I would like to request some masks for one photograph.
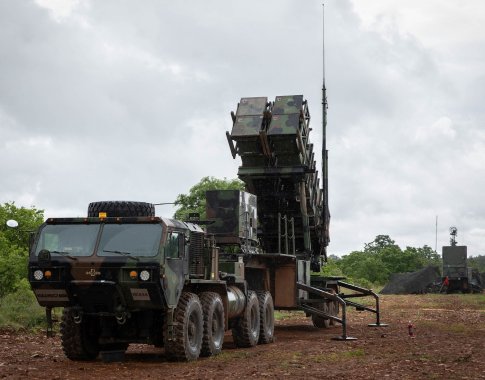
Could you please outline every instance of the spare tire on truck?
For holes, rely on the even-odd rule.
[[[100,213],[106,213],[106,217],[136,217],[141,216],[148,217],[155,216],[155,208],[153,204],[144,202],[124,201],[101,201],[97,202],[91,202],[88,207],[88,217],[98,217]]]

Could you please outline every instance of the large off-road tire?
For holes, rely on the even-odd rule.
[[[257,295],[259,303],[260,315],[260,327],[259,344],[266,344],[274,342],[274,306],[272,297],[270,292],[266,291],[258,291]]]
[[[314,327],[321,328],[327,328],[330,326],[330,322],[331,320],[318,315],[312,314],[312,316],[311,316]],[[325,301],[322,301],[322,303],[316,304],[315,307],[316,308],[328,314],[329,312],[329,303]]]
[[[99,355],[98,335],[96,327],[91,320],[84,318],[81,323],[77,324],[74,321],[72,312],[70,308],[64,308],[60,327],[62,348],[67,358],[71,360],[93,360]]]
[[[155,208],[153,204],[144,202],[122,201],[100,201],[98,202],[91,202],[88,207],[88,217],[98,217],[100,212],[105,212],[107,215],[107,217],[118,217],[155,216]]]
[[[203,312],[203,318],[204,322],[203,327],[203,338],[202,343],[201,356],[205,356],[205,357],[217,355],[221,352],[224,339],[225,326],[224,307],[220,295],[214,292],[203,292],[200,296]]]
[[[167,329],[167,325],[165,322],[164,335],[164,345],[167,358],[172,361],[190,361],[197,360],[201,352],[203,332],[203,315],[201,303],[197,295],[189,292],[184,292],[180,298],[177,307],[174,312],[173,338],[171,341]]]
[[[259,303],[258,298],[255,292],[249,291],[246,307],[241,317],[239,317],[232,329],[232,334],[234,342],[237,347],[253,347],[258,343],[260,331],[260,320]]]

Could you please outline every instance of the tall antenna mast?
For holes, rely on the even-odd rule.
[[[326,93],[325,76],[325,47],[324,49],[325,36],[324,19],[325,21],[324,10],[324,4],[322,4],[322,72],[323,76],[322,85],[322,174],[323,178],[322,185],[324,203],[322,213],[324,228],[324,243],[325,257],[326,255],[326,247],[330,241],[329,232],[330,214],[328,204],[328,152],[326,148],[326,137],[327,115],[327,110],[328,106]]]

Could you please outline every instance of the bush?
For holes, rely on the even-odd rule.
[[[367,243],[363,251],[354,251],[336,261],[337,265],[350,282],[354,282],[364,287],[379,286],[386,283],[392,273],[412,272],[423,268],[428,265],[440,265],[440,259],[439,255],[426,245],[420,248],[407,247],[403,250],[387,235],[378,235],[373,242]]]
[[[244,190],[244,183],[238,179],[219,179],[207,176],[202,178],[198,183],[191,187],[187,194],[179,194],[176,199],[175,203],[178,207],[174,215],[175,219],[182,220],[187,220],[190,212],[198,212],[202,220],[206,218],[205,211],[206,201],[205,194],[207,190]]]
[[[5,239],[0,235],[0,298],[14,292],[19,288],[21,280],[26,278],[27,276],[28,254],[27,249],[16,246],[10,246],[5,243]]]
[[[367,289],[375,289],[375,288],[380,286],[381,285],[372,282],[365,278],[347,278],[347,280],[348,282]]]
[[[39,306],[27,280],[22,278],[17,284],[17,290],[0,298],[0,327],[6,327],[16,329],[33,329],[43,327],[45,327],[45,315],[44,308]]]
[[[339,258],[329,257],[328,256],[327,262],[322,266],[320,274],[324,276],[343,276],[343,273],[341,269],[338,265],[338,262]]]
[[[329,256],[325,265],[323,265],[321,270],[319,274],[323,276],[341,276],[346,278],[343,281],[357,285],[367,289],[371,289],[381,286],[364,277],[361,277],[349,275],[347,274],[349,273],[343,270],[342,259],[336,256]]]
[[[8,203],[0,204],[0,299],[11,293],[15,292],[20,288],[20,280],[27,277],[27,269],[29,246],[29,231],[35,231],[43,221],[43,211],[33,208],[18,207],[13,203]],[[19,223],[19,228],[10,228],[6,226],[6,220],[13,219]]]

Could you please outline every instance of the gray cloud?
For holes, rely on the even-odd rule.
[[[316,151],[320,151],[322,58],[321,2],[275,1],[260,2],[192,1],[145,1],[142,5],[127,1],[67,1],[64,8],[48,8],[49,1],[19,2],[13,0],[0,2],[0,135],[1,178],[0,202],[15,200],[18,205],[33,205],[46,210],[46,216],[84,215],[88,202],[106,199],[130,199],[156,202],[171,201],[206,175],[235,178],[238,164],[230,155],[224,133],[231,127],[229,112],[235,109],[240,97],[302,93],[309,100]],[[435,217],[439,215],[438,246],[448,243],[447,232],[449,225],[459,226],[459,243],[468,244],[470,253],[484,254],[484,208],[480,190],[485,184],[485,145],[483,100],[484,95],[483,36],[467,40],[456,38],[447,44],[435,37],[423,38],[425,28],[388,16],[384,8],[374,23],[368,22],[350,0],[326,2],[326,79],[329,101],[328,147],[330,151],[331,253],[343,254],[361,248],[378,234],[389,234],[401,246],[435,245]],[[429,33],[451,33],[445,12]],[[173,210],[169,207],[156,211],[169,216]]]

